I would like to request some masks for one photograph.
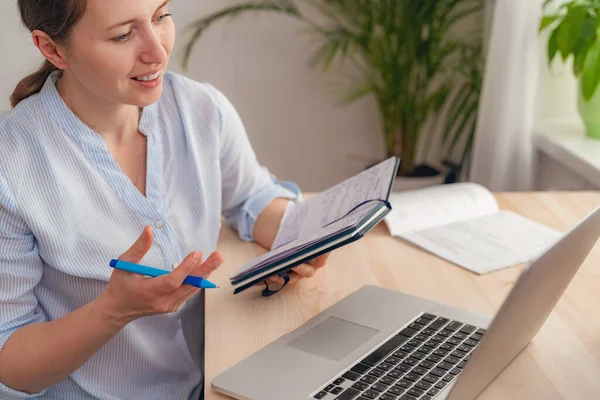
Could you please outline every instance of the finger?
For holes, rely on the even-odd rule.
[[[281,289],[284,285],[285,284],[285,280],[283,278],[279,277],[271,277],[264,281],[263,284],[266,283],[268,287],[268,290],[273,291],[277,291]]]
[[[180,265],[171,272],[169,274],[154,278],[151,281],[153,287],[160,292],[165,293],[173,292],[180,287],[187,276],[190,275],[191,271],[202,262],[202,253],[194,251],[187,256]]]
[[[178,298],[174,303],[172,307],[172,312],[179,310],[183,303],[200,291],[200,289],[192,287],[186,294]]]
[[[292,269],[294,272],[302,277],[311,277],[315,274],[316,268],[308,264],[302,264],[293,268]]]
[[[278,276],[272,276],[274,277],[270,277],[266,280],[267,284],[282,285],[286,282],[285,281],[282,277]]]
[[[318,269],[319,268],[323,267],[326,263],[328,258],[329,258],[330,253],[326,253],[309,261],[309,264]]]
[[[132,246],[121,255],[117,258],[120,260],[136,263],[140,261],[149,250],[151,248],[153,240],[153,232],[150,226],[145,226],[141,234]]]
[[[265,284],[270,285],[277,285],[282,286],[285,282],[285,280],[279,276],[275,275],[275,276],[270,277],[265,280],[261,282],[256,283],[254,286],[264,286]]]
[[[174,290],[173,292],[168,294],[168,296],[173,298],[175,303],[178,299],[179,299],[194,291],[199,291],[200,289],[190,285],[181,285],[181,286]]]
[[[290,280],[288,284],[293,285],[300,279],[304,278],[303,277],[295,273],[288,275],[290,276]]]
[[[220,252],[215,251],[202,263],[196,266],[193,270],[191,274],[197,276],[204,278],[208,278],[212,272],[214,272],[217,268],[223,264],[224,259]]]
[[[188,299],[195,294],[200,291],[200,289],[192,286],[187,285],[183,285],[175,291],[172,295],[173,300],[173,304],[172,308],[175,310]]]
[[[205,262],[201,262],[197,265],[192,270],[189,275],[198,276],[206,278],[223,263],[223,259],[222,255],[218,252],[213,252]],[[199,290],[200,289],[190,285],[185,284],[176,290],[178,291],[182,290],[181,294],[184,293],[186,288],[189,289],[195,289]]]

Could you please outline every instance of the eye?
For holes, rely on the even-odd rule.
[[[156,18],[156,21],[160,23],[161,22],[162,22],[167,18],[171,16],[171,14],[170,13],[166,13]]]
[[[118,36],[112,39],[116,42],[121,43],[122,43],[128,40],[131,35],[134,32],[130,31],[126,33]]]

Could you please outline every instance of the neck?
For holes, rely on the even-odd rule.
[[[81,121],[104,138],[108,142],[116,144],[126,141],[138,133],[138,127],[140,115],[140,110],[137,106],[111,102],[101,98],[91,92],[84,86],[71,74],[65,71],[56,88],[67,105]]]

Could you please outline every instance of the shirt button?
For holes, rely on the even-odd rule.
[[[155,223],[155,226],[160,229],[161,228],[165,225],[164,224],[161,220],[157,220]]]

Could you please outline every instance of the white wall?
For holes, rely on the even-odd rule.
[[[548,66],[546,47],[546,42],[545,38],[541,40],[541,58],[543,65],[541,66],[540,87],[540,116],[542,120],[559,119],[571,120],[580,118],[577,110],[578,92],[577,80],[572,72],[572,59],[568,59],[564,64],[559,56],[553,61],[552,65]]]
[[[8,6],[3,8],[4,14],[4,20],[0,27],[0,113],[9,110],[10,107],[9,98],[19,80],[29,73],[34,71],[42,61],[36,48],[32,45],[28,30],[23,27],[17,9],[16,0],[10,0]]]

